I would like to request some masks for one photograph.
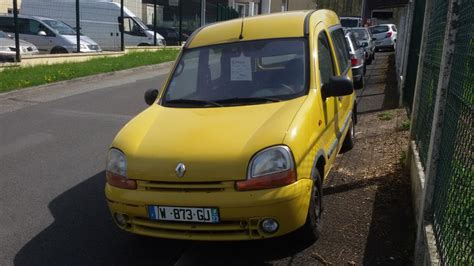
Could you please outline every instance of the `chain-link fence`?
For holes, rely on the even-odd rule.
[[[0,0],[0,46],[0,61],[20,61],[20,57],[40,53],[48,54],[67,53],[97,53],[105,51],[121,51],[130,46],[151,46],[180,45],[185,42],[194,30],[207,23],[235,18],[239,15],[234,9],[229,7],[227,0],[195,0],[189,1],[175,0],[28,0]]]
[[[474,7],[473,1],[465,0],[459,2],[459,9],[456,10],[458,18],[452,63],[446,97],[445,115],[442,129],[439,156],[433,202],[435,234],[438,240],[441,259],[446,264],[474,265],[474,167],[473,163],[474,147],[473,143],[474,123],[473,113],[474,107]]]
[[[448,4],[446,0],[434,0],[432,13],[430,17],[428,32],[426,34],[426,46],[422,56],[422,72],[416,75],[421,75],[421,83],[419,101],[416,112],[416,119],[413,126],[414,128],[415,139],[417,143],[422,164],[426,166],[427,159],[430,140],[434,109],[438,82],[440,71],[441,56],[442,56],[448,8]]]
[[[416,83],[415,97],[412,112],[412,135],[425,176],[424,194],[421,213],[420,230],[425,230],[424,223],[432,224],[437,252],[442,265],[474,265],[474,167],[473,163],[474,101],[474,2],[470,0],[426,0],[426,16],[423,31],[416,14],[423,12],[424,0],[419,0],[414,3],[413,31],[411,36],[410,55],[417,53],[420,46],[417,42],[423,32],[418,72],[416,70],[417,66],[408,66],[405,84],[405,103],[410,104],[412,100],[412,86]],[[416,58],[410,58],[406,61],[410,64]]]

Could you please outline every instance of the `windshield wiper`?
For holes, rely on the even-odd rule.
[[[238,97],[234,98],[230,98],[226,99],[216,100],[214,101],[220,104],[224,104],[241,103],[252,103],[271,102],[280,102],[281,100],[276,98],[264,97],[255,97],[241,98]]]
[[[168,100],[164,102],[167,104],[183,104],[187,105],[204,106],[211,106],[222,107],[222,105],[216,102],[212,101],[205,100],[189,99],[176,99],[172,100]]]

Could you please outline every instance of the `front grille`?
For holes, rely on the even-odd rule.
[[[16,49],[15,47],[14,47],[9,47],[10,51],[14,51],[15,53]]]
[[[219,240],[227,240],[231,239],[236,240],[240,240],[262,238],[263,236],[258,229],[259,219],[253,219],[249,222],[245,221],[222,221],[216,224],[192,223],[157,221],[139,217],[134,217],[129,220],[128,228],[132,228],[138,233],[159,237],[184,239]]]
[[[33,48],[32,47],[28,47],[27,50],[28,51],[33,51]]]
[[[220,182],[167,182],[145,181],[137,181],[138,189],[153,191],[179,192],[219,192],[234,189],[234,181]]]

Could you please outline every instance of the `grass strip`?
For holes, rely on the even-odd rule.
[[[99,57],[83,62],[71,62],[49,65],[40,65],[28,67],[14,68],[4,70],[0,72],[0,92],[5,92],[17,89],[77,78],[101,73],[105,73],[132,68],[142,66],[162,63],[175,60],[180,51],[173,49],[166,49],[158,51],[133,52],[117,57]]]

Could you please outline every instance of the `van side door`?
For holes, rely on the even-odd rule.
[[[324,117],[324,124],[325,130],[323,131],[322,142],[328,161],[327,165],[331,165],[335,158],[337,145],[337,134],[338,130],[337,115],[337,99],[333,97],[324,98],[322,93],[319,93],[318,97],[321,97],[323,117]],[[328,34],[324,28],[323,28],[316,32],[315,33],[315,37],[317,45],[317,69],[320,70],[316,73],[319,78],[319,83],[317,89],[321,92],[322,88],[325,84],[329,83],[330,78],[337,75],[337,70],[335,62],[335,57],[333,53],[329,39]],[[329,168],[324,170],[329,171]]]
[[[331,32],[331,38],[334,45],[335,55],[336,53],[338,64],[338,76],[346,76],[352,79],[352,70],[350,61],[349,50],[345,37],[344,33],[341,27],[335,27]],[[342,144],[342,135],[347,128],[350,123],[353,97],[352,95],[347,95],[349,96],[336,97],[338,129],[338,136],[339,144]]]
[[[33,43],[38,49],[42,53],[49,53],[54,46],[55,46],[55,42],[56,34],[55,34],[40,22],[36,20],[27,18],[20,18],[19,21],[20,35],[20,39]],[[46,36],[39,35],[40,31],[46,33]]]

